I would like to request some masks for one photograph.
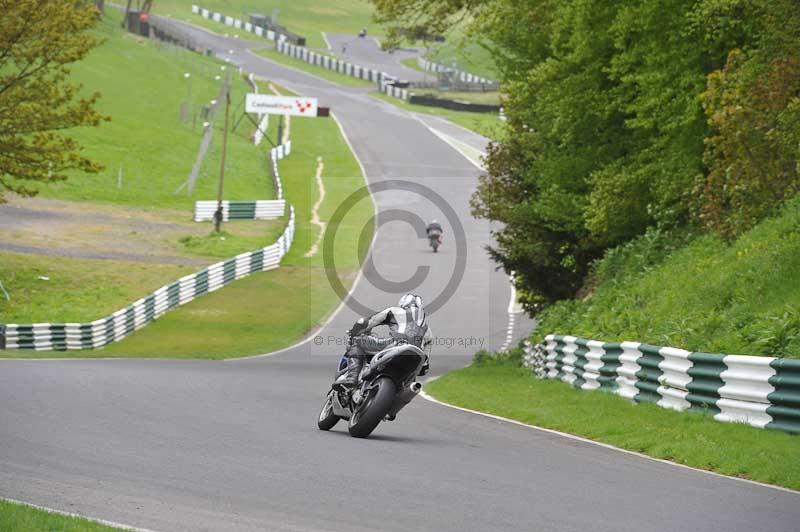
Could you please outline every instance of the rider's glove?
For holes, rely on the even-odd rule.
[[[348,332],[349,337],[355,337],[360,335],[366,330],[367,326],[366,320],[363,317],[356,322],[354,324]]]

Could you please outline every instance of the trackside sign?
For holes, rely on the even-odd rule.
[[[248,113],[288,115],[315,117],[317,116],[318,103],[316,98],[277,96],[262,94],[249,93],[246,95],[245,108]]]

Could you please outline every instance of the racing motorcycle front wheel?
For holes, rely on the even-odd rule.
[[[374,382],[368,389],[367,393],[361,403],[350,418],[348,430],[351,436],[358,438],[364,438],[370,435],[380,422],[387,414],[393,403],[396,393],[396,387],[394,382],[389,377],[381,377]]]
[[[320,412],[318,419],[318,429],[328,431],[341,419],[333,411],[333,394],[335,393],[332,389],[328,394],[325,402]]]

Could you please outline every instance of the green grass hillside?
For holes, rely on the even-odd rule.
[[[702,236],[681,245],[686,239],[653,231],[622,247],[613,250],[596,266],[592,294],[584,299],[560,302],[543,312],[534,338],[537,342],[548,333],[567,334],[608,341],[630,340],[683,348],[687,350],[738,354],[800,357],[800,211],[800,197],[785,206],[781,215],[764,221],[729,245],[714,236]]]
[[[338,205],[364,183],[359,167],[333,119],[297,118],[291,122],[293,153],[279,163],[287,199],[296,209],[296,234],[292,249],[279,269],[255,274],[170,312],[122,341],[102,349],[79,352],[82,357],[108,356],[222,358],[268,352],[291,344],[314,327],[338,305],[339,300],[327,282],[321,253],[305,257],[318,235],[318,228],[310,223],[312,207],[318,197],[314,176],[320,156],[324,165],[322,179],[327,193],[320,209],[321,220],[328,220]],[[160,286],[195,270],[187,267],[75,259],[51,259],[6,253],[0,265],[0,278],[12,294],[10,303],[0,297],[0,315],[18,323],[44,321],[55,322],[86,321],[98,318],[116,310]],[[354,281],[366,250],[358,247],[358,235],[374,213],[369,199],[358,203],[344,219],[336,240],[336,267],[346,287]],[[14,351],[0,352],[0,356],[27,357],[72,357],[77,353]]]
[[[498,72],[491,53],[477,41],[475,37],[467,34],[462,24],[455,26],[445,35],[446,41],[431,47],[429,55],[432,60],[451,66],[455,64],[458,69],[491,79],[498,79]]]
[[[102,108],[114,120],[96,129],[76,131],[87,151],[110,166],[124,159],[123,185],[118,190],[116,170],[95,176],[76,175],[66,182],[41,187],[41,196],[70,200],[63,203],[101,225],[130,216],[164,224],[174,232],[188,225],[186,236],[167,243],[159,226],[146,236],[130,229],[130,235],[120,237],[122,251],[134,240],[137,252],[145,256],[159,244],[163,253],[194,259],[182,265],[155,261],[94,259],[0,252],[0,279],[11,296],[9,301],[0,294],[0,323],[83,322],[103,317],[183,275],[199,270],[198,256],[209,263],[272,243],[286,221],[225,223],[223,235],[206,235],[212,225],[189,222],[194,199],[215,199],[219,158],[213,149],[207,158],[208,177],[202,175],[193,197],[173,193],[186,178],[200,141],[200,131],[178,121],[179,104],[190,96],[184,72],[192,73],[192,100],[206,102],[217,94],[221,64],[187,51],[157,46],[117,30],[119,15],[108,9],[111,19],[101,23],[107,42],[72,70],[88,89],[103,91]],[[319,157],[324,165],[322,177],[326,194],[319,213],[324,222],[347,195],[365,184],[360,169],[333,119],[297,118],[291,122],[292,154],[278,163],[287,199],[295,208],[297,224],[293,248],[280,269],[253,275],[169,313],[127,339],[101,350],[80,352],[80,356],[196,357],[215,358],[253,354],[289,345],[329,314],[339,301],[328,285],[320,253],[305,258],[320,230],[310,222],[318,192],[315,178]],[[248,142],[250,123],[244,119],[230,141],[225,190],[226,200],[271,198],[271,184],[266,165],[267,142],[257,149]],[[354,280],[366,250],[358,248],[358,236],[374,212],[369,199],[356,205],[344,222],[337,238],[337,267],[346,287]],[[3,351],[1,357],[77,356],[75,352],[66,353]],[[241,96],[248,86],[237,80],[232,116],[234,122],[241,117]],[[81,240],[77,234],[72,251],[97,250],[91,233]],[[0,236],[17,243],[19,236],[0,229]],[[274,141],[276,120],[270,120],[270,134]],[[36,205],[20,199],[20,206]],[[148,210],[139,217],[136,209]]]
[[[190,210],[195,199],[215,199],[221,149],[223,113],[218,111],[214,124],[216,131],[192,196],[175,192],[185,183],[192,168],[201,139],[203,119],[199,115],[200,108],[218,96],[221,81],[216,79],[229,71],[233,81],[231,117],[234,121],[241,118],[244,94],[251,89],[236,71],[220,62],[188,51],[140,39],[119,29],[121,14],[109,8],[97,31],[107,40],[85,59],[72,67],[72,77],[91,91],[101,91],[98,109],[112,118],[97,128],[82,128],[70,133],[85,146],[86,154],[104,164],[106,169],[98,174],[73,173],[67,181],[39,186],[40,195],[44,197],[129,205],[150,208],[183,208]],[[266,144],[254,147],[248,137],[254,128],[245,119],[229,139],[226,173],[225,199],[266,199],[274,197],[265,156]],[[195,121],[180,122],[181,104],[187,102],[198,115]]]
[[[284,259],[279,269],[250,276],[214,293],[203,297],[169,313],[124,341],[90,353],[89,356],[113,356],[222,358],[263,353],[286,347],[316,327],[338,304],[339,300],[327,281],[321,251],[311,257],[306,256],[318,234],[318,229],[310,223],[312,207],[318,196],[314,176],[318,157],[323,157],[324,169],[322,179],[326,191],[319,217],[326,222],[346,197],[365,184],[359,167],[332,119],[299,118],[292,121],[293,154],[280,163],[288,200],[296,207],[297,231],[291,252]],[[358,249],[358,236],[373,214],[372,202],[368,199],[358,203],[344,219],[336,238],[336,265],[338,274],[347,287],[355,280],[366,249]],[[171,339],[166,346],[163,339]]]
[[[381,35],[379,26],[372,21],[372,5],[366,0],[339,0],[335,2],[320,2],[315,0],[159,0],[154,5],[154,12],[184,20],[192,16],[191,5],[195,4],[210,10],[247,21],[249,13],[259,13],[271,16],[277,14],[278,23],[285,26],[291,31],[306,37],[308,48],[326,48],[321,32],[334,32],[355,34],[365,26],[372,35]],[[219,31],[220,25],[211,21],[214,27],[191,18],[191,21]]]

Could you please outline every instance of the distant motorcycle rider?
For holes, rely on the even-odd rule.
[[[358,378],[367,357],[375,354],[398,342],[412,343],[428,354],[428,359],[419,375],[425,375],[429,369],[429,352],[432,341],[431,333],[428,327],[421,297],[415,294],[405,294],[399,300],[397,306],[389,307],[367,318],[359,318],[348,332],[350,344],[345,355],[347,362],[347,373],[338,378],[333,387],[340,390],[351,388],[358,382]],[[389,326],[390,338],[380,338],[370,334],[372,329],[382,325]]]
[[[438,236],[441,242],[441,236],[444,232],[442,226],[438,221],[434,219],[427,227],[426,230],[427,235],[429,238],[433,236]]]

